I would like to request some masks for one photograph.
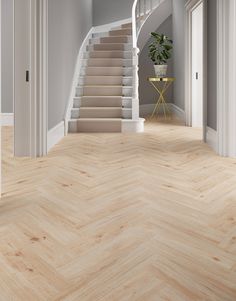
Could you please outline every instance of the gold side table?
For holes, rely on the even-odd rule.
[[[165,94],[168,90],[171,85],[175,80],[175,78],[171,77],[152,77],[148,78],[148,80],[150,83],[158,93],[159,95],[156,105],[152,114],[151,117],[152,119],[155,114],[158,115],[161,104],[163,107],[163,109],[165,118],[167,118],[167,115],[171,116],[171,113],[168,105],[165,100]]]

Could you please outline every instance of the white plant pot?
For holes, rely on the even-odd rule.
[[[155,73],[156,77],[165,77],[167,74],[168,65],[154,65]]]

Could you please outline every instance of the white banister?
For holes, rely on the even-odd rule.
[[[152,11],[153,7],[153,0],[150,0],[150,11]]]
[[[165,0],[134,0],[133,6],[132,9],[132,31],[133,53],[133,85],[132,108],[132,119],[134,120],[138,120],[139,118],[139,78],[138,73],[139,67],[139,50],[137,46],[138,36],[140,30],[142,26],[150,14]],[[148,1],[149,1],[149,5],[148,6]]]

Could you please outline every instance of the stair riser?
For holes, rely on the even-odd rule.
[[[109,36],[131,36],[132,34],[132,29],[120,29],[118,30],[113,30],[109,32]]]
[[[131,97],[132,95],[132,87],[101,87],[98,86],[94,87],[78,87],[77,90],[77,97],[82,96],[118,96]]]
[[[92,110],[94,109],[89,110],[81,108],[79,109],[73,109],[72,112],[71,117],[72,119],[85,118],[114,118],[131,119],[132,117],[132,110],[130,109],[116,109],[96,110]]]
[[[101,38],[96,38],[90,39],[90,44],[107,44],[116,43],[121,44],[132,43],[132,38],[130,37],[105,37]]]
[[[125,28],[132,28],[132,23],[126,23],[128,24],[124,24],[120,27],[124,29]]]
[[[100,108],[97,110],[93,109],[82,108],[78,109],[73,109],[71,118],[73,119],[74,117],[75,119],[82,118],[122,118],[122,108],[118,109],[116,108],[112,109],[104,109]]]
[[[112,50],[114,51],[96,51],[86,52],[84,55],[84,59],[95,58],[113,58],[128,59],[132,59],[132,52],[120,51],[116,51]]]
[[[120,76],[121,77],[107,76],[91,76],[87,77],[81,77],[79,81],[79,85],[113,85],[128,86],[132,86],[132,78],[127,78]]]
[[[114,51],[118,50],[123,51],[132,51],[132,44],[121,44],[115,43],[117,44],[99,44],[89,45],[87,48],[88,51],[105,51],[109,50]]]
[[[133,63],[131,59],[121,59],[103,58],[91,58],[87,59],[84,59],[82,65],[84,68],[85,66],[92,67],[132,67],[132,66]]]
[[[122,127],[121,120],[117,121],[102,121],[104,120],[96,121],[74,120],[76,121],[70,121],[69,124],[69,132],[72,133],[84,132],[85,133],[112,133],[116,132],[119,133],[122,131]]]
[[[93,76],[132,76],[133,70],[133,68],[131,67],[124,68],[122,67],[116,67],[112,68],[108,67],[98,68],[100,67],[83,67],[81,71],[81,76],[86,76],[84,75]]]
[[[127,36],[131,36],[132,34],[132,30],[130,29],[114,29],[116,30],[112,30],[109,32],[104,32],[94,33],[92,34],[92,38],[99,38],[108,37]]]
[[[132,98],[127,98],[121,97],[113,98],[95,97],[80,97],[74,99],[74,103],[73,107],[75,108],[86,107],[115,107],[132,108]]]

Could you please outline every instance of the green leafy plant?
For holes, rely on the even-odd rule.
[[[153,41],[149,46],[149,56],[156,66],[157,65],[166,65],[168,60],[170,59],[172,55],[173,46],[173,41],[163,34],[160,34],[153,32],[151,34]]]

